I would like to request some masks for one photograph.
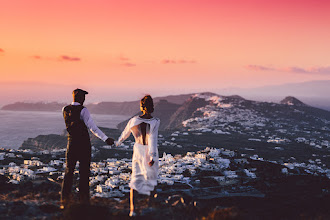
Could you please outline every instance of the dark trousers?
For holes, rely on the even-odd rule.
[[[79,145],[81,146],[76,146],[69,141],[66,156],[66,165],[63,183],[62,184],[61,197],[61,201],[66,201],[70,198],[72,188],[73,180],[73,175],[77,161],[79,161],[79,173],[80,177],[79,186],[79,193],[80,201],[84,202],[88,202],[90,197],[89,192],[89,187],[90,165],[91,158],[90,145],[90,141],[86,148],[86,144],[86,143],[82,144],[85,146]]]

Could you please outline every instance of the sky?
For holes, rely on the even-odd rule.
[[[0,0],[0,86],[1,100],[67,100],[72,90],[77,87],[88,90],[92,101],[111,100],[117,101],[134,100],[149,92],[154,96],[206,91],[217,91],[224,88],[249,88],[319,80],[330,80],[330,1],[323,0],[165,0],[30,0]]]

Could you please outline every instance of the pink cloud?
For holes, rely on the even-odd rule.
[[[62,55],[61,57],[60,55],[60,60],[63,61],[81,61],[81,58],[76,57],[72,57],[64,55]]]
[[[276,69],[272,68],[259,65],[247,65],[246,68],[250,70],[259,71],[272,71]]]
[[[4,50],[0,48],[0,52],[4,52]]]
[[[323,67],[314,67],[310,68],[310,71],[314,73],[315,73],[330,74],[330,66],[327,66]]]
[[[128,67],[132,67],[137,66],[136,64],[127,62],[121,65]]]
[[[178,60],[172,59],[165,59],[161,61],[161,63],[166,64],[193,64],[197,62],[193,60],[188,60],[182,59]]]
[[[294,66],[290,67],[278,68],[273,68],[260,65],[249,65],[245,67],[247,68],[246,69],[257,71],[276,71],[293,73],[304,74],[330,74],[330,66],[321,66],[317,67],[305,68]]]
[[[118,58],[122,61],[129,61],[131,59],[123,56],[121,56]]]
[[[57,58],[53,57],[44,57],[39,55],[35,55],[30,58],[38,60],[53,61],[81,61],[81,58],[76,57],[72,57],[64,55],[61,56]]]
[[[297,73],[310,73],[309,71],[303,68],[297,67],[287,67],[282,70],[286,72]],[[277,69],[280,70],[282,69]]]
[[[42,57],[38,55],[34,55],[36,56],[32,56],[32,58],[37,59],[42,59]]]
[[[175,64],[176,62],[177,61],[173,60],[166,59],[161,62],[164,64]]]

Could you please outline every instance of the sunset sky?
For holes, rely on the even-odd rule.
[[[8,91],[13,99],[18,101],[37,97],[55,99],[69,93],[77,86],[90,91],[92,100],[130,100],[135,99],[146,93],[157,95],[174,94],[204,91],[216,91],[222,88],[238,87],[245,88],[317,80],[330,80],[330,1],[324,0],[200,0],[21,0],[0,0],[0,85]],[[3,93],[0,98],[6,98]],[[55,96],[52,91],[57,91]]]

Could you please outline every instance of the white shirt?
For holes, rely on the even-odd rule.
[[[83,120],[88,129],[97,137],[104,141],[106,141],[108,138],[96,125],[90,114],[90,113],[86,107],[82,109],[80,115],[80,119]],[[81,105],[81,104],[77,102],[73,102],[70,104],[74,106],[77,105]],[[64,108],[63,106],[62,112],[63,112]]]

